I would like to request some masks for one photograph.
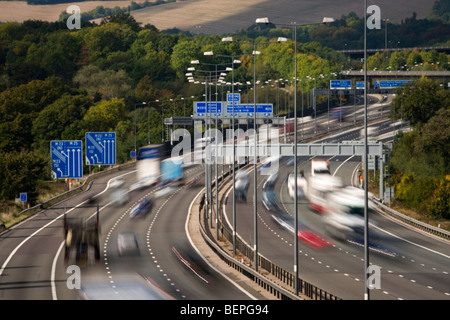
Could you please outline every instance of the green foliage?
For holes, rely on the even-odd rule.
[[[440,219],[450,219],[450,175],[448,175],[440,181],[438,186],[436,187],[432,196],[432,199],[430,207],[430,214],[433,218]]]
[[[396,192],[396,199],[403,201],[406,207],[415,209],[436,218],[448,218],[448,200],[450,196],[448,184],[446,177],[450,171],[450,104],[448,92],[440,88],[439,84],[425,78],[398,90],[398,95],[391,104],[391,113],[396,120],[401,115],[410,120],[416,129],[408,133],[401,134],[396,137],[390,162],[392,177]],[[404,110],[399,112],[400,107]]]
[[[91,12],[82,12],[82,29],[69,31],[66,25],[67,13],[62,14],[60,21],[54,23],[32,20],[21,23],[3,23],[0,28],[0,199],[16,198],[18,192],[32,193],[39,180],[50,179],[49,140],[84,140],[86,131],[115,131],[117,135],[117,163],[128,161],[130,152],[135,146],[135,118],[137,147],[150,143],[160,143],[163,118],[178,115],[191,115],[193,101],[197,101],[204,91],[204,87],[187,82],[185,74],[192,60],[215,64],[229,63],[231,55],[238,56],[242,63],[234,67],[234,82],[241,82],[242,98],[247,100],[248,81],[253,82],[253,41],[262,54],[257,56],[255,67],[258,79],[266,88],[257,90],[257,101],[270,100],[275,101],[275,94],[265,82],[274,79],[289,79],[280,85],[280,105],[286,108],[289,98],[286,94],[294,76],[294,45],[291,28],[257,27],[233,36],[237,42],[222,43],[219,36],[191,35],[175,29],[170,32],[162,32],[150,24],[142,26],[123,8],[108,9],[100,6]],[[419,131],[398,140],[393,161],[397,183],[403,174],[409,174],[415,183],[402,182],[400,190],[428,184],[438,185],[444,174],[449,172],[448,115],[448,95],[433,84],[424,83],[421,95],[409,97],[410,92],[400,93],[393,116],[397,119],[402,115],[416,124]],[[352,13],[331,24],[297,28],[298,90],[306,92],[312,88],[326,87],[337,71],[347,68],[359,69],[362,62],[351,60],[334,49],[362,48],[362,20]],[[372,69],[450,70],[448,55],[439,52],[410,50],[406,52],[382,53],[371,56],[368,62]],[[389,24],[389,40],[420,46],[436,43],[436,34],[445,42],[450,37],[444,36],[448,27],[440,22],[407,19],[400,26]],[[421,194],[412,192],[419,198],[435,199],[436,212],[442,212],[442,191]],[[384,41],[384,30],[371,32],[369,47],[379,47]],[[139,4],[132,2],[129,8],[133,9],[172,1],[158,1]],[[414,28],[420,26],[420,35],[411,36],[401,28]],[[279,35],[290,39],[284,43],[267,44]],[[99,25],[87,22],[86,18],[105,17]],[[213,66],[199,65],[197,70],[212,70]],[[214,51],[214,56],[209,59],[202,52]],[[135,103],[147,102],[134,111]],[[30,185],[24,184],[25,177],[30,177]],[[424,104],[418,104],[415,99],[424,99]],[[231,73],[224,80],[231,82]],[[408,36],[400,35],[399,30]]]
[[[102,100],[98,102],[91,106],[84,116],[82,120],[82,124],[83,132],[108,132],[113,131],[121,119],[125,117],[126,109],[124,99],[114,98],[110,100]]]
[[[442,90],[438,82],[425,78],[419,80],[405,84],[404,87],[396,89],[396,96],[391,105],[391,119],[398,119],[403,118],[409,120],[412,126],[418,128],[420,127],[436,114],[439,109],[450,106],[450,92],[446,90]]]
[[[34,146],[45,154],[48,150],[49,145],[51,140],[56,140],[62,137],[67,140],[74,140],[80,138],[71,131],[83,117],[86,112],[92,104],[92,102],[87,95],[83,94],[73,95],[66,93],[54,102],[43,109],[33,121],[32,133],[34,138]]]
[[[50,163],[48,158],[35,151],[28,151],[22,150],[17,152],[4,152],[0,151],[0,199],[7,199],[11,200],[18,197],[20,192],[27,192],[29,202],[34,205],[38,197],[37,188],[40,182],[50,175]]]
[[[124,70],[112,71],[114,70],[102,70],[94,65],[88,65],[83,67],[78,71],[73,80],[82,89],[86,90],[91,97],[100,96],[105,99],[118,98],[127,98],[131,93],[131,88],[132,81],[128,76]]]

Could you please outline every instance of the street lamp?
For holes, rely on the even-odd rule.
[[[232,168],[233,194],[232,206],[233,210],[233,256],[237,255],[236,254],[236,210],[235,187],[235,163],[234,165],[235,157],[235,111],[234,107],[235,103],[234,96],[234,64],[240,64],[242,60],[234,59],[246,55],[235,55],[237,56],[229,55],[215,55],[221,57],[226,57],[231,58],[231,66],[232,64],[231,70],[227,70],[232,72],[232,80],[231,84],[232,88],[232,129],[233,135],[232,139],[233,150],[232,154],[233,164]],[[207,55],[213,55],[213,51],[206,53],[203,54]]]
[[[223,64],[214,64],[202,63],[198,60],[192,60],[190,64],[199,65],[199,64],[206,65],[215,66],[215,71],[205,70],[197,70],[197,72],[202,72],[209,73],[209,82],[213,81],[212,80],[212,73],[215,73],[216,89],[216,125],[218,121],[217,116],[218,112],[217,94],[217,85],[218,79],[217,75],[222,72],[228,70],[217,70],[217,65],[225,65]],[[208,215],[209,209],[207,208],[211,208],[210,204],[212,203],[212,197],[210,194],[209,181],[208,175],[210,167],[209,168],[208,163],[205,163],[205,181],[206,203],[205,208]],[[208,121],[207,117],[208,113],[207,92],[207,84],[208,86],[207,76],[205,76],[205,131],[207,134],[207,127]],[[217,227],[218,198],[217,182],[218,180],[217,173],[217,159],[216,160],[216,229]],[[193,73],[186,73],[187,76],[189,76],[189,81],[193,81]],[[213,51],[209,51],[204,53],[205,56],[213,55]],[[195,71],[195,67],[190,67],[187,71]],[[205,137],[205,148],[208,141],[208,137]],[[211,209],[210,222],[212,226],[212,211]],[[217,145],[217,135],[215,139]],[[216,153],[218,148],[216,144]],[[208,201],[208,196],[209,198],[211,201]],[[215,157],[217,158],[217,152]]]
[[[295,240],[295,244],[294,248],[295,252],[294,264],[295,282],[295,290],[297,295],[299,291],[298,286],[298,214],[297,191],[297,135],[297,34],[297,24],[294,22],[290,24],[281,24],[288,26],[293,27],[294,35],[294,102],[294,191],[294,218],[295,230],[294,234]],[[260,23],[268,24],[269,22],[268,16],[263,18],[257,18],[255,22]],[[322,21],[323,24],[333,22],[334,18],[324,17]],[[303,133],[303,115],[302,117],[302,135]],[[299,25],[301,26],[312,25],[310,24]],[[303,107],[302,112],[303,114]]]
[[[387,50],[387,31],[388,23],[389,19],[386,18],[382,20],[385,22],[385,50]]]
[[[248,43],[253,44],[253,50],[252,54],[254,58],[253,69],[253,77],[254,111],[253,115],[254,123],[254,255],[255,271],[258,271],[258,252],[257,219],[257,141],[256,124],[257,120],[256,115],[256,55],[262,53],[256,50],[257,42],[248,42],[234,41],[232,37],[225,37],[221,39],[224,42],[229,42]],[[288,41],[283,37],[279,37],[276,42],[273,41],[269,42],[261,42],[258,44],[271,43],[276,43]]]
[[[150,139],[151,141],[150,136],[150,103],[153,102],[159,102],[159,100],[157,99],[153,101],[148,101],[147,104],[149,106],[148,109],[148,143],[150,146]]]
[[[235,157],[235,138],[234,140],[235,132],[235,113],[234,106],[235,102],[234,97],[234,64],[240,64],[242,60],[234,59],[239,56],[217,55],[215,56],[222,57],[231,57],[231,62],[232,68],[226,67],[227,71],[232,71],[232,84],[231,82],[232,90],[232,121],[233,143],[233,151],[232,155],[233,161],[232,171],[233,187],[233,199],[232,203],[233,213],[233,255],[236,255],[236,210],[235,187],[235,167],[234,163]],[[214,55],[212,51],[203,53],[206,55],[210,55],[210,56]],[[216,151],[217,149],[217,140],[216,142]],[[217,165],[216,168],[217,171]],[[216,180],[217,182],[217,177]]]
[[[136,110],[138,105],[146,105],[146,102],[142,102],[140,103],[136,103],[134,106],[134,137],[135,135],[134,143],[135,159],[137,159],[137,129]]]

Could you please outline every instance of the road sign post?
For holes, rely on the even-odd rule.
[[[27,202],[27,193],[20,193],[20,201],[23,202]]]
[[[52,170],[51,174],[53,179],[66,178],[82,178],[83,174],[83,165],[82,158],[83,160],[82,141],[80,140],[59,140],[57,141],[51,141],[50,144],[52,164]]]
[[[104,165],[116,165],[116,132],[86,132],[85,136],[86,138],[86,164],[89,165],[103,164]]]

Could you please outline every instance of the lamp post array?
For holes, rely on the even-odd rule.
[[[257,129],[256,106],[256,55],[261,54],[261,52],[257,51],[256,48],[257,44],[278,43],[287,41],[287,38],[279,37],[276,42],[272,41],[266,42],[252,42],[238,41],[234,41],[232,37],[225,37],[221,40],[224,42],[229,42],[248,43],[253,45],[253,50],[252,54],[254,58],[253,65],[253,78],[254,110],[253,114],[254,136],[254,175],[254,196],[253,194],[254,200],[254,265],[255,271],[258,271],[258,237],[257,198]]]
[[[212,79],[212,74],[214,73],[214,78],[216,86],[216,90],[215,94],[216,98],[216,120],[215,118],[216,126],[216,135],[215,139],[216,143],[215,168],[215,180],[216,186],[215,190],[216,202],[215,220],[216,224],[216,238],[218,238],[218,190],[217,186],[218,178],[217,143],[218,143],[217,133],[218,115],[217,108],[218,104],[217,97],[218,95],[217,88],[219,81],[223,81],[224,71],[231,71],[231,67],[224,70],[218,70],[217,66],[229,65],[227,64],[220,64],[202,63],[198,60],[193,60],[190,64],[198,65],[214,66],[215,70],[197,70],[193,67],[188,68],[188,71],[194,71],[201,72],[209,74],[209,82],[207,75],[205,78],[205,133],[208,135],[207,127],[209,122],[207,116],[209,114],[208,109],[208,92],[207,87],[208,83],[213,84]],[[211,227],[212,225],[212,198],[210,190],[210,172],[211,168],[205,160],[205,205],[206,211],[209,216]],[[186,73],[186,75],[190,81],[195,83],[192,72]],[[208,51],[203,54],[209,56],[213,55],[213,51]],[[205,138],[205,148],[210,140],[207,135]]]
[[[297,178],[298,174],[297,169],[297,145],[298,141],[297,136],[297,40],[297,24],[294,22],[290,24],[282,24],[293,28],[294,45],[294,191],[294,239],[295,237],[294,246],[294,259],[295,289],[297,295],[299,291],[298,284],[298,211]],[[256,19],[255,23],[262,23],[267,24],[269,23],[269,19],[267,17]],[[335,19],[324,17],[322,23],[326,23],[333,22]],[[302,134],[303,132],[303,115],[302,117]],[[310,25],[312,24],[305,24],[302,26]]]

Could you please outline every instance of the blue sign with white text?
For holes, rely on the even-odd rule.
[[[244,114],[248,115],[254,113],[255,108],[254,104],[237,104],[239,105],[234,105],[234,109],[235,115],[238,114]],[[273,110],[273,105],[271,104],[266,105],[264,104],[256,104],[256,113],[272,114]],[[233,114],[233,105],[227,105],[227,113]]]
[[[411,82],[411,80],[382,80],[380,81],[375,81],[374,84],[374,88],[387,89],[398,88],[396,87],[402,86],[406,83]]]
[[[86,132],[85,136],[86,138],[86,164],[89,165],[103,164],[104,165],[116,165],[116,136],[115,132]]]
[[[197,113],[197,115],[202,116],[204,116],[206,112],[207,113],[211,115],[216,115],[216,112],[219,116],[222,112],[222,102],[217,102],[217,104],[214,102],[208,102],[207,105],[207,112],[205,106],[205,102],[196,102],[195,105],[196,105],[196,109],[194,113]]]
[[[51,141],[51,148],[52,170],[51,174],[53,179],[62,178],[82,178],[83,174],[83,165],[82,158],[83,160],[82,140],[60,140],[58,141]]]
[[[240,102],[240,93],[234,93],[234,96],[233,93],[228,93],[227,96],[227,102],[233,102],[234,99],[235,104],[239,104]]]
[[[352,80],[330,80],[330,89],[351,89],[352,86],[351,81]]]

